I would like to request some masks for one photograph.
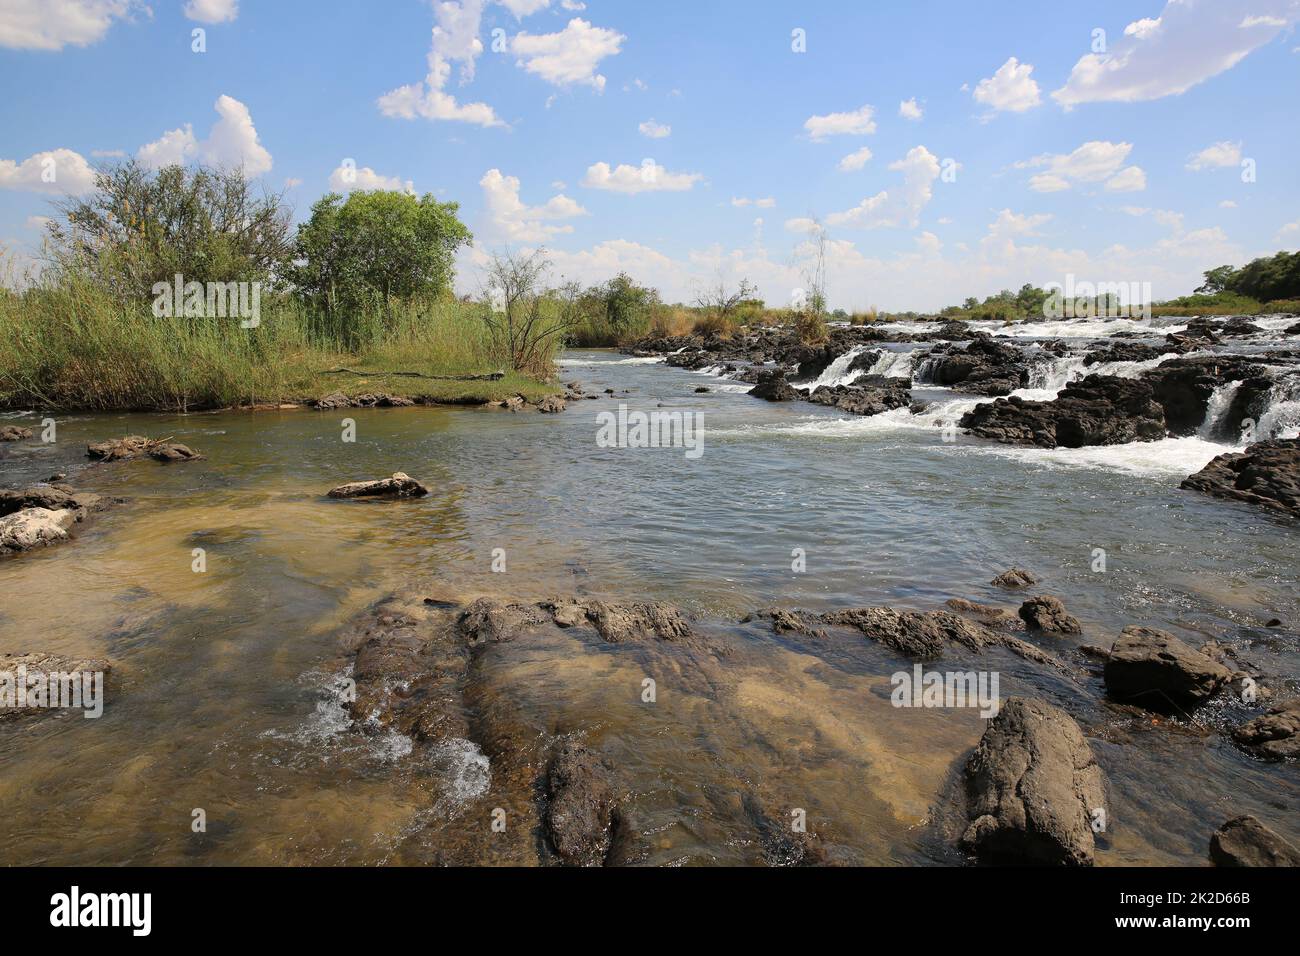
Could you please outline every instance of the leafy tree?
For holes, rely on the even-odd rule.
[[[550,356],[556,344],[563,341],[566,334],[581,322],[580,289],[577,283],[568,283],[549,297],[545,291],[545,278],[552,265],[544,250],[540,249],[526,256],[519,256],[508,251],[494,256],[487,270],[486,308],[484,318],[495,351],[516,370],[545,378],[551,373]]]
[[[279,195],[256,192],[242,170],[171,166],[155,171],[130,161],[97,171],[94,190],[85,197],[62,200],[54,204],[61,217],[49,225],[50,248],[55,269],[86,274],[119,297],[145,300],[156,282],[171,282],[178,273],[188,282],[277,281],[291,264],[290,212]]]
[[[1224,265],[1204,272],[1204,283],[1194,291],[1197,293],[1211,295],[1227,290],[1236,275],[1236,271],[1231,265]]]
[[[605,323],[616,337],[621,337],[628,332],[642,327],[647,323],[652,308],[660,303],[658,290],[637,285],[632,278],[622,271],[604,284],[591,287],[584,297],[603,317]]]
[[[299,264],[293,278],[303,296],[329,313],[381,305],[386,311],[394,300],[435,297],[449,289],[454,277],[454,252],[472,240],[471,233],[457,217],[458,203],[439,203],[431,193],[419,198],[403,191],[355,191],[345,198],[337,194],[327,194],[313,205],[310,220],[299,227],[297,249]]]
[[[1291,253],[1279,252],[1275,256],[1255,259],[1233,274],[1225,289],[1263,302],[1282,299],[1300,298],[1300,251]]]

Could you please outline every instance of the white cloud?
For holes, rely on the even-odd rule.
[[[90,191],[94,186],[94,171],[80,154],[64,147],[35,154],[22,161],[0,159],[0,189],[6,189],[58,195],[77,195]]]
[[[1204,149],[1190,157],[1186,165],[1187,170],[1200,171],[1217,168],[1235,167],[1240,164],[1242,157],[1242,142],[1220,141]]]
[[[1016,57],[1010,57],[991,77],[981,80],[976,86],[973,93],[974,100],[989,107],[995,111],[1023,112],[1041,103],[1039,86],[1032,77],[1034,67],[1027,63],[1021,64]]]
[[[821,227],[819,223],[814,219],[806,217],[797,217],[786,220],[784,224],[785,229],[790,232],[806,234],[813,234],[819,231]]]
[[[1277,239],[1283,239],[1295,235],[1300,234],[1300,219],[1283,225],[1277,234]]]
[[[849,172],[861,170],[873,155],[871,151],[868,147],[864,146],[842,158],[838,164],[838,169],[843,172]]]
[[[602,59],[618,54],[626,37],[614,30],[593,26],[585,20],[573,18],[561,32],[539,35],[519,34],[511,41],[511,51],[519,57],[517,65],[556,86],[579,84],[589,85],[600,91],[604,90],[607,78],[594,72]]]
[[[696,173],[673,173],[649,160],[645,160],[640,167],[622,164],[613,169],[606,162],[598,162],[589,167],[582,183],[585,187],[631,194],[654,191],[689,191],[695,183],[703,179],[703,175]]]
[[[57,51],[67,45],[86,46],[97,42],[103,38],[115,20],[129,18],[138,11],[149,15],[150,9],[137,0],[0,0],[0,46],[21,49]]]
[[[923,253],[932,256],[937,255],[941,250],[944,244],[933,232],[923,231],[915,240],[919,250]]]
[[[1284,28],[1300,19],[1300,8],[1291,0],[1169,0],[1158,18],[1135,21],[1125,31],[1125,37],[1115,42],[1108,54],[1089,53],[1078,60],[1064,86],[1051,94],[1065,108],[1088,102],[1139,102],[1179,94],[1231,68],[1256,49],[1272,41]]]
[[[586,4],[580,0],[561,0],[561,6],[564,10],[578,12],[586,9]]]
[[[1145,173],[1137,166],[1123,166],[1132,148],[1132,144],[1103,141],[1089,141],[1068,154],[1044,154],[1027,161],[1015,164],[1017,168],[1034,168],[1045,167],[1046,171],[1031,177],[1029,185],[1034,192],[1048,193],[1069,190],[1075,183],[1093,183],[1105,181],[1105,189],[1112,191],[1135,191],[1145,188]]]
[[[329,176],[329,186],[332,191],[343,193],[354,191],[382,190],[415,193],[414,186],[411,180],[404,181],[397,177],[386,176],[376,173],[371,167],[357,167],[340,164]]]
[[[285,188],[290,189],[296,188],[302,185],[304,181],[300,178],[294,177],[289,177],[285,179]]]
[[[187,18],[200,22],[211,24],[216,24],[226,22],[232,22],[238,17],[239,9],[238,0],[189,0],[183,11]]]
[[[730,200],[732,207],[744,207],[753,206],[759,208],[771,208],[775,206],[776,202],[774,198],[769,197],[754,199],[743,197],[734,197]]]
[[[834,113],[823,115],[814,115],[805,121],[804,128],[814,141],[821,141],[832,135],[868,135],[876,132],[876,124],[873,119],[875,108],[867,104],[855,111]]]
[[[671,135],[671,126],[659,123],[652,118],[639,124],[638,128],[641,134],[649,138],[656,139],[665,138]]]
[[[1158,223],[1167,227],[1176,233],[1182,232],[1184,220],[1183,214],[1168,210],[1131,206],[1123,206],[1120,210],[1131,216],[1138,217],[1149,216]]]
[[[514,242],[544,242],[556,235],[573,232],[572,225],[553,225],[558,221],[588,215],[587,211],[574,200],[561,194],[554,196],[541,206],[527,206],[520,198],[520,180],[516,177],[503,175],[499,169],[494,168],[487,171],[480,181],[491,225],[491,232],[495,237]]]
[[[506,126],[490,105],[482,102],[459,103],[455,96],[444,91],[454,63],[460,63],[462,84],[473,79],[476,59],[484,47],[478,36],[485,0],[445,0],[434,5],[436,25],[432,29],[431,49],[427,57],[428,73],[423,81],[402,86],[383,94],[376,102],[382,114],[393,118],[464,122],[485,127]]]
[[[905,157],[889,165],[889,170],[902,173],[904,183],[899,187],[885,190],[865,199],[852,209],[828,215],[825,222],[829,226],[843,226],[871,229],[887,226],[916,225],[920,212],[932,199],[933,185],[941,173],[939,160],[923,146],[916,146]]]
[[[1232,200],[1228,199],[1222,201],[1218,204],[1220,208],[1229,209],[1234,209],[1238,207],[1238,204]]]
[[[91,156],[98,158],[113,158],[117,159],[126,157],[126,152],[119,149],[104,150],[100,149],[91,150]]]
[[[900,117],[910,120],[917,121],[921,120],[923,116],[923,109],[918,104],[916,98],[912,98],[907,100],[900,102],[898,112]]]
[[[146,167],[157,168],[168,165],[183,165],[193,161],[220,167],[242,167],[249,176],[258,176],[269,171],[273,164],[271,154],[261,145],[247,105],[227,95],[221,95],[213,105],[219,117],[206,140],[196,139],[191,123],[167,132],[158,140],[141,147],[136,156]]]
[[[549,6],[550,0],[497,0],[520,20]]]

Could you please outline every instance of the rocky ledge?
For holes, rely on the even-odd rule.
[[[1199,472],[1182,481],[1181,488],[1202,492],[1216,497],[1246,502],[1300,517],[1300,438],[1263,441],[1247,447],[1244,452],[1223,454],[1215,458]]]

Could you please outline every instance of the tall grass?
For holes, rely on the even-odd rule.
[[[385,378],[382,373],[400,370],[430,375],[473,375],[509,368],[494,351],[481,315],[482,305],[451,300],[401,304],[385,312],[349,316],[348,321],[312,312],[295,298],[262,296],[260,326],[245,330],[235,318],[193,319],[155,317],[148,304],[124,305],[92,283],[64,275],[57,284],[36,284],[21,292],[0,288],[0,406],[95,410],[185,410],[301,400],[345,383],[321,374],[341,366],[378,374],[368,384],[402,393],[420,392],[420,378]],[[444,384],[433,390],[455,397]],[[511,386],[528,382],[511,374]]]

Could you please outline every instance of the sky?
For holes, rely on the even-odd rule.
[[[458,257],[458,291],[479,291],[482,265],[495,251],[546,248],[555,278],[597,283],[623,270],[670,301],[690,302],[708,287],[749,279],[772,306],[788,304],[808,283],[819,230],[824,234],[829,302],[837,308],[928,311],[1029,283],[1148,282],[1155,300],[1190,293],[1210,267],[1300,247],[1300,0],[1090,0],[1086,2],[766,2],[762,0],[347,0],[0,0],[0,241],[18,262],[37,260],[50,200],[90,189],[95,167],[131,156],[153,166],[174,162],[237,165],[288,200],[299,222],[328,191],[395,187],[456,202],[476,241]]]

